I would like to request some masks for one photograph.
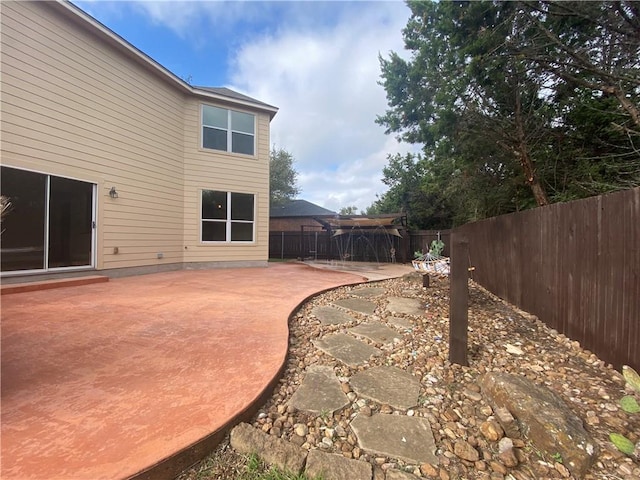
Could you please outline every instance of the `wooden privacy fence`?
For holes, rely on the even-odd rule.
[[[418,230],[416,231],[411,231],[409,235],[409,243],[410,245],[409,258],[412,259],[415,252],[427,253],[428,252],[432,242],[439,239],[444,242],[445,246],[442,255],[447,257],[450,256],[450,240],[451,230]]]
[[[269,257],[287,259],[301,258],[328,259],[339,259],[343,256],[348,256],[348,260],[374,262],[391,262],[391,246],[396,250],[395,256],[397,262],[411,262],[414,252],[420,251],[427,253],[432,241],[440,239],[445,243],[443,255],[449,256],[450,230],[420,230],[409,232],[402,232],[403,238],[388,235],[379,232],[359,233],[350,237],[348,236],[330,238],[327,231],[271,231],[269,238]]]
[[[640,370],[640,187],[627,191],[561,204],[556,204],[467,224],[455,230],[469,238],[469,260],[475,268],[473,276],[476,281],[495,294],[524,310],[536,315],[549,326],[577,341],[619,370],[624,363]]]
[[[392,235],[371,232],[331,237],[327,231],[279,232],[271,231],[269,237],[269,258],[291,259],[298,258],[325,260],[339,260],[373,262],[392,262],[392,247],[395,251],[395,257],[398,262],[403,261],[402,257],[403,239]]]

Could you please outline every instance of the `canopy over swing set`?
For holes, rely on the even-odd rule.
[[[396,261],[396,246],[400,247],[399,240],[404,238],[401,232],[406,232],[406,215],[400,213],[384,215],[339,215],[329,218],[313,218],[322,225],[324,230],[328,231],[338,249],[341,260],[361,260],[362,251],[367,251],[374,256],[376,261]],[[363,245],[358,247],[359,242]]]

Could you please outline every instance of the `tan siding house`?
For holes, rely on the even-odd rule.
[[[2,223],[2,276],[99,270],[114,275],[196,267],[265,265],[268,257],[269,201],[269,127],[277,108],[227,89],[191,87],[71,3],[61,2],[1,2],[1,115],[0,140],[2,193],[12,204]]]

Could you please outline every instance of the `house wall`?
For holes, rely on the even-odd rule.
[[[196,96],[183,91],[153,68],[132,59],[131,55],[64,11],[63,6],[41,2],[3,2],[1,6],[2,123],[0,151],[3,165],[87,181],[97,185],[96,268],[101,269],[122,269],[128,267],[181,267],[183,262],[206,263],[247,263],[266,262],[268,258],[269,114]],[[256,194],[255,241],[250,243],[204,244],[200,243],[200,193],[202,188]],[[202,102],[256,114],[256,156],[251,156],[214,152],[200,148],[200,107]],[[114,185],[119,195],[117,199],[110,198],[108,192]]]
[[[113,49],[104,47],[93,33],[81,28],[44,2],[3,2],[1,31],[2,45],[2,116],[1,151],[3,165],[79,179],[97,184],[97,268],[103,269],[182,262],[183,210],[183,133],[184,97],[176,89]],[[113,199],[107,194],[112,185],[117,188],[119,198]],[[156,252],[163,252],[165,258],[158,260]]]
[[[184,140],[184,222],[184,262],[252,262],[266,262],[268,258],[269,198],[269,115],[231,105],[212,103],[210,99],[199,99],[194,97],[187,99],[185,109]],[[208,244],[200,242],[200,205],[201,193],[203,189],[255,194],[255,230],[254,243],[232,243]],[[256,118],[255,156],[218,152],[201,148],[201,104],[214,105],[254,114]]]

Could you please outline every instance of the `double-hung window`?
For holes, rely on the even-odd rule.
[[[206,149],[211,149],[234,153],[250,155],[254,155],[255,149],[255,116],[250,114],[207,105],[202,105],[202,147]]]
[[[251,194],[208,190],[203,190],[201,202],[201,242],[252,242],[254,238],[254,222],[255,196]]]

